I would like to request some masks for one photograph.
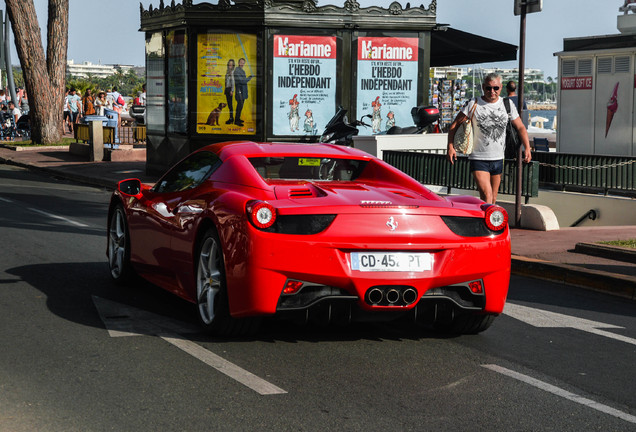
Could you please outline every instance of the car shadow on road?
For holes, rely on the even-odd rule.
[[[106,328],[94,301],[94,296],[121,304],[123,308],[134,308],[144,312],[149,312],[172,321],[182,322],[185,328],[196,329],[186,337],[194,341],[219,343],[260,341],[265,342],[292,342],[352,341],[367,340],[380,342],[386,340],[394,341],[428,339],[443,339],[453,337],[434,331],[428,327],[405,319],[387,322],[370,322],[339,324],[319,324],[315,322],[304,324],[276,318],[268,318],[263,320],[257,333],[248,337],[222,338],[199,331],[196,325],[196,310],[192,304],[149,283],[140,279],[127,286],[118,285],[110,277],[108,264],[104,262],[69,263],[57,263],[26,265],[7,269],[5,272],[16,277],[5,282],[5,286],[23,281],[45,294],[48,309],[54,314],[66,320],[87,326]]]
[[[138,280],[129,286],[118,285],[111,279],[107,262],[59,263],[38,264],[15,267],[5,270],[5,272],[16,277],[11,283],[22,281],[41,291],[45,295],[48,309],[57,316],[82,325],[104,327],[93,300],[94,296],[107,299],[118,303],[190,323],[194,323],[192,308],[189,303],[142,280]]]

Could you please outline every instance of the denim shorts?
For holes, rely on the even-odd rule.
[[[470,160],[470,172],[479,171],[483,171],[487,172],[491,175],[501,175],[503,171],[503,159],[501,160],[492,160],[494,161],[486,160]]]

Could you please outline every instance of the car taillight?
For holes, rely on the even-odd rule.
[[[250,222],[256,227],[260,229],[266,229],[273,225],[276,219],[276,211],[274,207],[267,202],[259,201],[252,201],[247,204],[246,209]]]
[[[508,216],[506,211],[501,207],[493,205],[489,205],[486,209],[485,218],[485,222],[487,226],[490,230],[496,231],[500,231],[504,229],[508,222]]]

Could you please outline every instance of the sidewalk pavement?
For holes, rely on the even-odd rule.
[[[603,246],[594,243],[602,241],[636,239],[636,225],[630,226],[561,228],[557,231],[538,231],[522,229],[511,229],[512,256],[512,273],[531,277],[544,279],[600,291],[636,301],[636,250]],[[145,162],[134,161],[128,162],[89,162],[83,157],[69,153],[67,148],[49,147],[19,151],[0,146],[0,163],[12,164],[44,172],[50,175],[85,184],[114,189],[118,181],[127,178],[137,178],[146,183],[153,183],[158,180],[158,176],[145,174]]]

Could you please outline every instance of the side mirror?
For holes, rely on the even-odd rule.
[[[138,179],[127,179],[119,182],[117,188],[119,192],[125,195],[132,196],[140,196],[142,188],[141,185],[141,181]]]

